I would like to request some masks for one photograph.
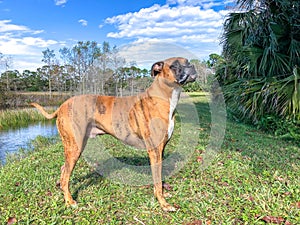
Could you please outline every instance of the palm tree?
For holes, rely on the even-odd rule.
[[[239,11],[231,13],[225,22],[222,42],[223,44],[223,55],[225,59],[225,63],[218,68],[217,74],[220,81],[223,85],[228,106],[236,113],[243,117],[249,118],[256,122],[263,116],[272,114],[284,117],[295,118],[300,119],[300,73],[299,69],[300,61],[300,0],[237,0],[237,6]]]

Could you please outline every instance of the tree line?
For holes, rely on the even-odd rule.
[[[16,70],[8,70],[6,67],[6,71],[1,74],[0,82],[7,91],[48,91],[50,95],[54,92],[67,92],[92,93],[97,93],[102,94],[106,92],[115,92],[114,95],[122,95],[122,88],[129,86],[134,87],[134,80],[148,77],[148,70],[138,68],[134,62],[126,63],[126,60],[118,55],[118,50],[115,45],[112,49],[107,41],[100,45],[94,41],[79,41],[76,45],[70,48],[65,47],[59,50],[59,56],[53,50],[47,49],[42,52],[43,56],[42,61],[44,65],[35,71],[25,70],[21,73]],[[2,62],[5,62],[5,58],[2,56]]]
[[[107,41],[100,44],[94,41],[79,41],[77,44],[70,48],[65,47],[60,49],[58,54],[48,48],[42,52],[43,56],[41,61],[45,64],[35,71],[25,70],[22,73],[17,70],[9,70],[8,57],[4,57],[0,52],[0,61],[2,65],[6,65],[5,70],[1,75],[0,80],[0,90],[11,91],[24,91],[28,92],[32,91],[49,92],[50,97],[53,92],[63,93],[70,92],[75,92],[79,94],[93,93],[120,96],[124,95],[123,90],[127,91],[126,95],[135,93],[145,89],[151,82],[150,71],[137,67],[136,62],[126,62],[126,59],[120,56],[118,48],[115,46],[111,47]],[[213,59],[211,59],[207,62],[194,59],[192,61],[196,66],[200,74],[200,80],[205,83],[211,71],[207,71],[208,66]],[[193,85],[192,89],[200,89],[200,85]],[[13,59],[9,58],[10,62]]]
[[[17,70],[9,70],[12,59],[0,53],[0,67],[6,70],[0,74],[0,107],[4,108],[10,105],[13,107],[18,104],[8,104],[9,101],[14,98],[13,94],[24,92],[47,92],[51,99],[54,93],[71,95],[80,94],[101,94],[119,96],[132,95],[144,91],[152,82],[149,70],[138,68],[136,62],[126,62],[126,59],[120,56],[118,48],[115,46],[111,47],[109,43],[105,42],[99,44],[95,41],[80,41],[70,48],[66,47],[59,49],[58,53],[48,48],[41,52],[43,56],[41,60],[44,64],[41,68],[37,68],[36,71],[26,70],[20,72]],[[216,54],[212,54],[207,62],[196,59],[191,60],[196,67],[199,74],[198,82],[189,85],[185,87],[186,91],[199,91],[207,81],[209,76],[213,72],[207,68],[211,68],[214,63],[214,59]]]

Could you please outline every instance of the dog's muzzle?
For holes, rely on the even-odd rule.
[[[182,72],[179,77],[178,82],[178,83],[182,85],[185,84],[189,82],[193,82],[195,81],[197,77],[197,73],[194,66],[193,65],[189,65],[187,66],[183,66]]]

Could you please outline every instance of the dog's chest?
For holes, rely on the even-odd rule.
[[[168,140],[171,137],[174,129],[174,117],[173,117],[175,109],[178,103],[180,97],[181,89],[179,88],[177,88],[173,90],[170,100],[169,118],[168,133]]]

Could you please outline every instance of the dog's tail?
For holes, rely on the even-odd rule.
[[[55,112],[51,114],[47,113],[43,107],[36,103],[30,103],[30,105],[34,106],[36,108],[48,119],[52,119],[57,117],[57,114],[59,110],[58,108]]]

